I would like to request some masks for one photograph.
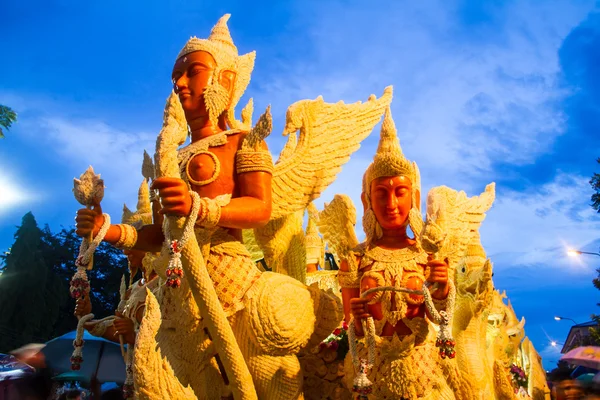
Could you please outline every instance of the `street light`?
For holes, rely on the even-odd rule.
[[[570,250],[567,250],[567,254],[571,257],[577,257],[582,254],[584,254],[600,256],[600,253],[588,252],[581,251],[572,249],[568,249]]]
[[[553,318],[557,321],[564,320],[568,320],[572,321],[575,325],[578,325],[578,323],[574,320],[570,318],[566,317],[556,316]]]

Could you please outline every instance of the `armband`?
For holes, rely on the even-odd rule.
[[[119,230],[120,228],[120,233],[119,240],[115,243],[115,247],[121,249],[130,249],[134,247],[137,242],[138,236],[137,230],[133,226],[126,224],[118,224]]]
[[[343,271],[339,270],[338,273],[338,279],[339,283],[342,288],[360,288],[360,282],[358,274],[358,271]]]
[[[113,318],[109,319],[99,320],[89,332],[90,334],[96,337],[101,337],[105,334],[107,327],[113,323]]]
[[[197,219],[195,224],[202,227],[210,229],[218,225],[221,215],[221,211],[222,207],[226,205],[230,202],[231,196],[229,195],[222,195],[214,199],[206,198],[200,198],[200,208]]]
[[[267,151],[255,150],[248,150],[242,149],[237,151],[236,156],[236,173],[257,172],[266,172],[272,175],[274,167],[271,154]]]

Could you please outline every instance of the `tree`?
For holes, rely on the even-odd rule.
[[[598,173],[594,173],[594,174],[589,182],[595,192],[592,196],[591,198],[592,202],[592,206],[599,214],[600,212],[600,174]],[[600,158],[598,158],[597,161],[600,165]]]
[[[57,305],[52,300],[46,298],[48,275],[48,271],[42,254],[40,250],[41,240],[41,232],[32,214],[28,213],[22,218],[22,224],[18,229],[15,235],[15,242],[11,250],[10,254],[6,255],[5,264],[0,282],[0,351],[6,352],[17,346],[32,342],[38,342],[51,334],[52,326],[47,326]]]
[[[594,173],[594,174],[589,182],[595,192],[591,198],[592,202],[591,206],[600,214],[600,173]],[[600,344],[600,315],[593,314],[592,318],[598,325],[594,328],[590,328],[590,336],[594,342],[598,345]],[[594,278],[593,281],[594,286],[600,291],[600,268],[597,269],[598,277]],[[600,165],[600,157],[596,160]],[[600,306],[600,302],[596,305]]]
[[[594,342],[590,344],[596,345],[600,345],[600,315],[592,314],[591,316],[592,320],[596,322],[597,326],[589,329],[590,333],[590,338]],[[599,277],[594,278],[592,282],[596,288],[596,289],[600,290],[600,268],[596,269]],[[596,304],[600,307],[600,302]]]
[[[74,329],[77,321],[73,314],[75,302],[68,294],[69,282],[76,270],[75,260],[78,253],[81,240],[75,233],[73,228],[68,229],[62,228],[60,232],[53,235],[47,227],[43,230],[43,240],[45,247],[46,262],[59,278],[62,290],[66,297],[66,302],[60,307],[60,314],[55,329],[54,336],[58,336]],[[127,261],[121,251],[106,243],[101,243],[94,255],[94,268],[87,273],[91,288],[91,297],[95,318],[102,318],[113,314],[119,302],[119,289],[122,276],[128,272]]]
[[[44,229],[39,229],[32,214],[28,213],[23,217],[23,221],[15,235],[15,242],[10,251],[0,255],[0,259],[4,265],[0,279],[0,352],[7,352],[22,345],[32,342],[42,343],[75,329],[78,322],[73,315],[75,302],[69,295],[69,282],[76,269],[75,262],[81,241],[76,235],[73,228],[67,229],[63,228],[58,234],[53,234],[47,225]],[[94,258],[94,269],[88,272],[91,288],[91,296],[95,318],[101,318],[113,314],[119,300],[119,288],[122,275],[127,269],[127,261],[120,251],[106,244],[102,244],[97,249]]]
[[[3,127],[7,132],[11,126],[17,119],[17,114],[9,107],[0,104],[0,138],[4,138]]]

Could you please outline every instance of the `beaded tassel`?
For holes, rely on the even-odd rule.
[[[190,192],[192,199],[192,209],[185,223],[182,235],[180,239],[171,239],[168,227],[168,219],[164,220],[163,230],[165,234],[165,240],[170,254],[169,263],[166,272],[167,279],[165,284],[169,287],[174,288],[179,288],[181,285],[181,280],[183,277],[183,270],[181,258],[181,252],[189,238],[194,232],[194,227],[201,205],[200,197],[194,192]]]

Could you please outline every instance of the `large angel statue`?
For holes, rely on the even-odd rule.
[[[379,145],[374,159],[363,176],[361,196],[364,208],[363,225],[367,240],[359,245],[354,232],[354,207],[346,196],[337,196],[321,213],[319,220],[321,232],[342,260],[338,276],[342,292],[346,322],[353,324],[358,340],[357,345],[350,339],[350,351],[346,359],[346,385],[363,396],[370,394],[377,398],[412,399],[470,399],[470,388],[460,378],[450,337],[438,344],[446,347],[441,358],[436,347],[435,331],[431,322],[443,312],[446,317],[452,314],[454,294],[447,262],[447,252],[440,252],[443,257],[428,256],[421,245],[420,234],[423,229],[423,222],[420,211],[420,178],[416,164],[406,159],[402,152],[389,108],[384,117]],[[363,322],[374,319],[374,336],[369,334],[369,324]],[[413,239],[407,235],[407,226],[416,234]],[[432,283],[431,290],[424,288],[424,282]],[[430,301],[425,300],[424,290],[428,290]],[[383,288],[387,291],[372,291]]]
[[[148,292],[145,315],[138,334],[134,364],[136,396],[142,399],[211,399],[231,396],[235,399],[302,399],[302,371],[296,355],[301,349],[319,344],[342,320],[341,305],[336,296],[283,274],[260,271],[242,242],[242,229],[254,229],[258,237],[262,228],[269,228],[274,242],[279,243],[281,221],[303,211],[334,179],[340,168],[379,121],[392,96],[391,87],[378,99],[372,96],[364,103],[325,103],[321,98],[297,102],[288,108],[284,133],[290,138],[275,165],[263,139],[272,131],[269,110],[251,127],[252,102],[243,110],[241,122],[235,118],[234,109],[248,85],[254,62],[254,52],[239,56],[226,24],[229,14],[218,21],[207,39],[191,38],[177,56],[172,74],[174,92],[168,100],[155,154],[156,174],[152,189],[158,191],[165,223],[148,225],[136,230],[126,225],[112,225],[103,239],[119,247],[162,252],[162,261],[156,269],[161,281],[157,297]],[[99,206],[92,210],[78,210],[78,231],[81,235],[96,234],[104,221]],[[180,149],[190,132],[192,143]],[[285,252],[286,241],[273,247]]]

